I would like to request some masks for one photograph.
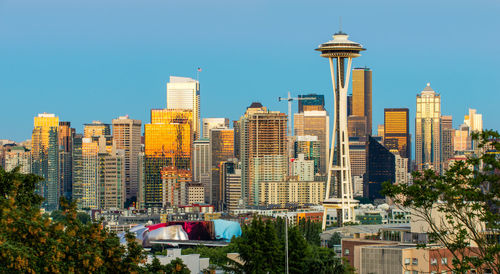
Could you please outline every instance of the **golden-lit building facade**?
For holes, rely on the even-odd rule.
[[[111,135],[110,125],[108,124],[103,123],[100,121],[94,121],[90,124],[84,124],[84,137],[86,138],[96,136],[106,136]]]
[[[38,186],[37,192],[44,198],[42,206],[49,210],[54,210],[58,208],[58,203],[60,194],[59,181],[59,142],[58,138],[59,118],[53,114],[43,113],[34,118],[34,127],[32,135],[32,172],[44,178],[44,180]]]
[[[191,110],[177,109],[153,109],[151,112],[151,124],[145,124],[145,176],[144,180],[145,188],[145,203],[146,207],[164,207],[162,195],[164,191],[162,182],[161,173],[163,167],[173,166],[178,169],[191,171],[191,157],[193,140],[192,125],[192,120],[193,116]]]
[[[398,150],[399,154],[402,158],[406,158],[411,160],[411,137],[409,131],[409,108],[385,108],[384,111],[384,119],[383,136],[384,144],[389,150],[394,149]]]
[[[318,139],[320,152],[319,150],[319,167],[318,172],[323,175],[327,175],[327,167],[329,156],[330,137],[329,128],[330,123],[329,118],[327,111],[323,110],[317,110],[311,111],[307,110],[309,106],[304,106],[305,110],[301,113],[296,113],[294,116],[294,136],[316,136]]]
[[[211,129],[209,134],[210,144],[210,151],[211,159],[210,157],[211,175],[211,204],[215,206],[217,210],[222,210],[224,196],[223,192],[224,188],[224,184],[221,174],[221,164],[234,157],[234,130],[226,128],[217,128],[215,129]]]
[[[363,136],[367,134],[372,134],[372,70],[368,68],[355,68],[352,72],[352,116],[366,117],[365,132],[361,132],[359,136]]]
[[[99,179],[98,175],[99,167],[99,160],[98,156],[99,154],[99,143],[92,140],[92,138],[82,138],[82,155],[83,163],[82,168],[83,180],[81,198],[77,202],[78,208],[83,209],[97,209],[99,205],[98,202],[99,193],[98,192]]]
[[[439,172],[441,167],[441,154],[440,129],[441,107],[441,97],[431,88],[429,82],[421,93],[417,95],[416,102],[415,141],[415,161],[417,170],[432,169]]]

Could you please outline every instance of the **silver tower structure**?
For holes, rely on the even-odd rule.
[[[349,41],[346,33],[340,31],[333,35],[333,40],[327,42],[320,45],[316,50],[321,52],[321,56],[329,59],[333,87],[334,103],[334,119],[333,132],[328,172],[328,176],[325,199],[323,203],[324,209],[322,229],[325,230],[327,213],[328,209],[336,209],[338,225],[341,226],[346,222],[351,222],[355,220],[354,208],[358,201],[353,199],[353,188],[351,174],[349,151],[349,143],[347,129],[347,93],[351,70],[352,58],[359,57],[361,51],[365,50],[360,43]],[[332,176],[336,185],[332,190]],[[344,68],[347,64],[347,70]]]

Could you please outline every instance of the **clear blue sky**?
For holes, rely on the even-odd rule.
[[[84,0],[31,0],[0,0],[0,137],[20,141],[30,138],[35,114],[42,112],[56,113],[63,121],[71,121],[80,133],[83,124],[96,120],[107,122],[120,115],[128,114],[133,118],[149,122],[149,109],[166,107],[166,83],[170,75],[196,77],[196,67],[201,67],[201,117],[227,117],[233,120],[238,118],[252,101],[260,101],[271,109],[286,112],[286,104],[277,102],[277,96],[285,96],[289,89],[293,95],[306,92],[326,93],[331,111],[331,85],[327,60],[313,50],[319,44],[328,40],[337,29],[342,15],[343,29],[354,41],[362,43],[367,49],[360,58],[355,59],[355,66],[367,66],[373,69],[373,125],[383,123],[383,109],[387,107],[410,107],[412,129],[414,125],[415,95],[429,83],[442,97],[443,114],[453,115],[454,126],[461,124],[469,106],[483,114],[485,128],[500,129],[499,109],[500,95],[500,1],[457,1],[442,0],[436,1],[312,1],[258,0],[246,1],[224,0]]]

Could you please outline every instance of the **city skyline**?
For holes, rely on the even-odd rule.
[[[242,5],[197,3],[193,22],[177,24],[175,12],[188,9],[188,4],[168,4],[156,2],[134,9],[134,5],[120,7],[114,15],[106,13],[117,8],[113,3],[101,4],[102,11],[87,9],[96,3],[73,4],[51,1],[39,7],[37,2],[24,1],[20,3],[6,1],[1,4],[5,14],[0,20],[0,35],[5,42],[0,45],[0,56],[4,62],[0,64],[2,99],[12,104],[3,104],[0,113],[4,118],[0,123],[0,138],[22,141],[31,137],[32,117],[39,113],[54,113],[63,121],[70,121],[77,132],[81,132],[84,124],[97,119],[109,124],[112,119],[126,114],[145,123],[149,120],[149,111],[153,108],[165,108],[166,84],[170,76],[196,77],[198,67],[203,68],[200,73],[201,117],[226,117],[236,121],[252,101],[259,101],[270,109],[286,113],[286,105],[278,102],[277,97],[285,95],[289,89],[293,95],[312,93],[325,94],[325,102],[331,102],[327,66],[319,61],[310,49],[322,42],[322,38],[337,32],[339,25],[334,10],[344,13],[343,30],[369,49],[369,53],[358,60],[355,67],[369,66],[373,71],[373,127],[383,123],[383,109],[397,107],[410,108],[410,132],[414,132],[415,110],[414,96],[429,82],[441,94],[443,101],[443,115],[463,116],[469,108],[474,108],[484,115],[484,128],[500,128],[496,108],[487,102],[500,100],[498,90],[500,83],[494,73],[499,56],[493,28],[498,19],[492,16],[500,9],[500,4],[488,0],[476,5],[444,1],[430,6],[413,4],[394,6],[387,14],[394,17],[387,19],[370,14],[372,10],[360,8],[356,17],[346,4],[325,3],[325,12],[313,7],[292,2],[283,14],[277,11],[281,4],[257,2]],[[471,46],[460,41],[470,35],[480,38],[479,50],[491,53],[488,58],[470,60],[465,64],[459,63],[459,56]],[[480,8],[483,16],[468,20],[462,18]],[[198,39],[204,39],[205,47],[198,52],[193,52]],[[306,20],[294,20],[292,15],[301,10]],[[228,98],[233,102],[222,109],[217,103]],[[418,25],[404,23],[416,17],[421,18]],[[150,15],[148,20],[128,22],[127,18],[143,19]],[[467,96],[472,92],[482,92],[484,96]],[[162,11],[169,11],[170,17],[160,17]],[[453,128],[461,124],[460,119],[454,119]],[[329,16],[313,16],[313,12],[325,15],[328,10]],[[214,18],[212,13],[224,15],[221,19]],[[289,39],[288,47],[283,48],[284,39]],[[324,107],[331,113],[332,105],[328,104]],[[471,72],[467,67],[482,67]],[[223,20],[236,23],[229,27]],[[23,9],[26,3],[30,3],[31,9]],[[95,18],[95,22],[89,23],[86,18]],[[258,22],[252,27],[243,23]],[[80,35],[72,35],[74,29]],[[26,96],[22,102],[20,95]],[[288,58],[292,54],[297,58]]]

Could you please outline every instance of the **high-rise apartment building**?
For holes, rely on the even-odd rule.
[[[105,136],[99,136],[97,142],[89,137],[84,137],[82,140],[82,166],[75,166],[75,168],[81,168],[83,176],[81,192],[76,196],[81,198],[77,201],[78,209],[99,209],[99,152],[104,153],[106,152],[102,150],[102,142],[105,142]]]
[[[355,68],[352,72],[352,116],[366,117],[366,122],[364,132],[359,132],[357,136],[363,136],[367,134],[372,135],[372,70],[368,68]],[[358,119],[357,122],[359,122],[363,119]]]
[[[59,178],[59,142],[58,138],[59,118],[53,114],[43,113],[34,118],[34,127],[32,135],[32,172],[44,178],[44,179],[38,186],[37,192],[44,198],[42,205],[45,208],[49,210],[53,210],[57,209],[60,195]]]
[[[6,171],[11,171],[18,166],[20,173],[25,174],[31,174],[31,151],[22,146],[12,146],[4,151],[4,162],[3,166]]]
[[[223,192],[223,188],[224,188],[222,179],[220,175],[221,169],[221,164],[234,157],[234,130],[226,128],[215,128],[210,131],[210,156],[211,178],[211,202],[217,209],[222,210],[224,197]]]
[[[327,174],[327,164],[328,166],[330,140],[329,125],[330,124],[329,119],[328,113],[324,110],[312,110],[310,111],[306,110],[299,113],[294,114],[294,135],[297,136],[316,136],[318,139],[320,147],[319,173],[323,175]],[[307,104],[305,107],[307,110]]]
[[[409,130],[409,108],[385,108],[384,111],[384,115],[383,140],[384,144],[389,150],[394,149],[398,150],[400,156],[404,158],[411,159],[411,138]]]
[[[151,123],[145,125],[145,151],[144,166],[145,170],[144,185],[145,188],[144,197],[146,207],[161,207],[165,205],[164,200],[164,187],[161,172],[164,167],[174,167],[180,170],[186,170],[191,171],[191,152],[193,140],[192,127],[192,111],[185,109],[176,110],[174,109],[153,109],[151,112]]]
[[[193,181],[200,182],[201,174],[209,174],[211,170],[210,165],[210,140],[207,138],[202,138],[193,142]]]
[[[415,141],[415,149],[416,153],[415,158],[416,166],[417,170],[421,170],[429,168],[439,172],[441,165],[440,121],[441,115],[441,97],[431,88],[429,82],[421,93],[417,95],[416,102]]]
[[[174,166],[169,166],[167,167],[163,167],[161,171],[161,175],[163,187],[161,188],[162,192],[161,199],[162,207],[176,207],[180,205],[186,205],[188,200],[187,189],[188,184],[192,182],[192,174],[190,170],[186,170],[180,169]]]
[[[185,77],[181,77],[171,76],[169,82],[167,85],[167,109],[174,109],[191,110],[192,118],[192,132],[194,140],[200,138],[200,85],[198,81],[191,78]]]
[[[297,158],[296,157],[292,163],[291,162],[292,168],[292,176],[296,176],[298,179],[298,181],[314,181],[314,160],[306,160],[304,156],[304,154],[299,154]]]
[[[141,150],[141,121],[139,120],[130,119],[128,115],[122,116],[112,120],[113,138],[113,142],[115,150],[123,150],[124,154],[124,167],[125,189],[125,199],[130,201],[137,200],[138,184],[138,170],[137,166],[138,156]]]
[[[441,116],[441,126],[440,124],[441,130],[441,165],[442,163],[441,170],[443,172],[448,169],[449,159],[453,158],[454,154],[454,147],[453,143],[454,135],[454,130],[452,126],[452,116]]]
[[[229,119],[227,118],[204,118],[202,119],[203,129],[203,138],[207,138],[208,139],[210,135],[210,130],[214,128],[229,128]]]
[[[125,152],[122,148],[111,153],[100,153],[98,157],[99,165],[98,169],[99,177],[99,209],[103,209],[107,210],[112,209],[120,209],[124,208],[126,197],[126,191],[125,187],[126,185]]]
[[[59,144],[59,180],[60,194],[69,200],[72,196],[72,143],[73,137],[75,133],[75,129],[71,127],[71,123],[66,121],[60,121],[59,124],[58,134]]]
[[[462,152],[467,151],[472,149],[472,145],[471,144],[472,142],[471,137],[469,134],[469,127],[464,124],[460,126],[460,128],[454,131],[453,144],[455,153],[456,152]]]
[[[282,160],[288,158],[287,145],[287,118],[286,114],[275,111],[269,111],[259,103],[253,103],[247,109],[245,115],[241,117],[238,124],[240,128],[240,157],[242,168],[242,196],[245,200],[245,204],[250,205],[257,205],[258,201],[259,185],[255,183],[256,177],[255,162],[260,160],[256,160],[266,156],[282,156]],[[287,167],[287,159],[285,162]]]

